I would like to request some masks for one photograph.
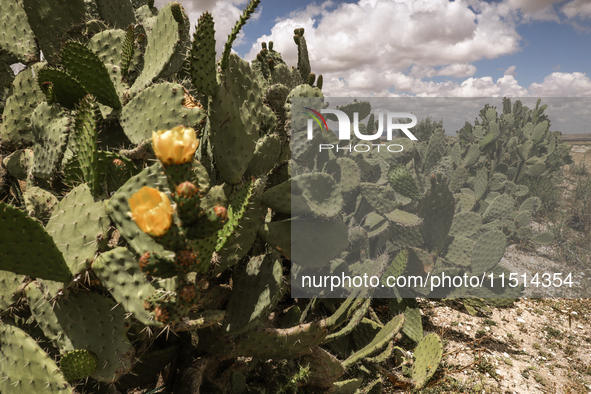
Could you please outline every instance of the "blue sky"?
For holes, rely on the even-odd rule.
[[[287,1],[283,0],[267,1],[263,0],[256,15],[245,27],[234,48],[239,55],[248,60],[252,60],[260,48],[260,42],[272,40],[289,65],[297,64],[297,48],[293,41],[293,27],[305,27],[313,72],[324,75],[326,96],[451,96],[455,97],[526,96],[591,96],[591,0],[510,0],[494,1],[472,0],[425,0]],[[181,0],[193,23],[205,9],[213,13],[216,24],[217,49],[220,54],[228,33],[246,4],[245,0]]]

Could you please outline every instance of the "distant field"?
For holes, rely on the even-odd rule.
[[[591,142],[591,133],[586,133],[584,134],[562,134],[561,139],[562,140],[566,142]]]

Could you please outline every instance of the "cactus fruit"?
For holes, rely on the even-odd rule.
[[[92,375],[96,371],[98,362],[98,357],[90,351],[86,350],[75,350],[63,354],[60,360],[60,369],[64,375],[65,379],[68,381],[78,380]]]

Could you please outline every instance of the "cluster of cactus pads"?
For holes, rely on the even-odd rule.
[[[150,0],[21,0],[0,2],[0,155],[0,374],[0,393],[108,392],[148,385],[166,367],[170,389],[243,393],[254,387],[257,367],[268,360],[288,360],[306,370],[306,384],[331,393],[380,393],[385,379],[401,387],[424,387],[436,371],[443,353],[439,336],[424,333],[416,297],[464,298],[467,309],[511,302],[520,289],[500,294],[490,289],[388,289],[337,289],[336,298],[289,297],[303,291],[296,279],[307,274],[382,275],[503,272],[497,265],[509,241],[527,239],[543,244],[553,241],[548,233],[534,235],[528,225],[540,202],[522,183],[529,177],[549,177],[570,158],[558,132],[550,132],[543,105],[531,110],[505,98],[502,114],[487,106],[474,126],[467,124],[453,140],[436,130],[428,141],[397,140],[405,149],[400,154],[318,151],[301,136],[308,118],[298,108],[301,99],[312,100],[311,107],[323,108],[322,77],[312,73],[303,28],[293,31],[298,51],[298,67],[287,66],[270,41],[250,64],[230,52],[234,40],[260,1],[251,0],[230,35],[221,59],[216,60],[213,17],[203,13],[191,39],[189,20],[182,6],[174,1],[158,11]],[[368,102],[355,102],[338,109],[368,120],[362,131],[373,135],[376,123]],[[339,144],[333,134],[319,131],[312,142]],[[403,335],[416,345],[413,356],[396,344]],[[19,61],[26,67],[15,76],[9,66]],[[390,313],[374,313],[384,301]],[[406,377],[395,372],[402,365],[409,369]]]

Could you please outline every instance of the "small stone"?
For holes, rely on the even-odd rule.
[[[525,323],[525,320],[519,317],[518,317],[516,321],[520,323]]]

